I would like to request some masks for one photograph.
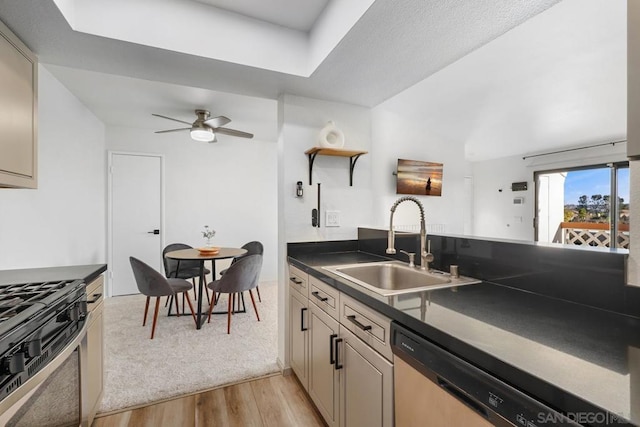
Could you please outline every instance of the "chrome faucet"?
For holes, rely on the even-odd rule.
[[[388,254],[396,254],[395,243],[395,233],[393,229],[393,217],[396,209],[399,204],[406,201],[413,201],[418,205],[420,212],[420,247],[421,265],[420,269],[428,271],[430,262],[433,262],[434,258],[430,251],[430,243],[427,251],[426,244],[427,239],[426,230],[424,208],[421,202],[416,198],[412,196],[406,196],[398,199],[391,207],[390,224],[388,235],[388,247],[385,252]]]

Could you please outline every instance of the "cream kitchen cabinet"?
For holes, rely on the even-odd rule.
[[[290,338],[290,365],[294,372],[305,389],[308,390],[309,360],[308,350],[309,348],[308,342],[309,338],[308,327],[308,300],[298,295],[295,291],[291,290],[289,298]]]
[[[293,371],[304,386],[315,405],[329,427],[357,427],[362,426],[393,427],[393,366],[389,338],[390,320],[354,299],[312,276],[306,276],[298,269],[290,266],[290,280],[293,284],[289,288],[290,361]],[[307,290],[308,300],[304,300],[304,294],[299,289]],[[304,286],[296,282],[304,281]]]
[[[340,325],[340,337],[343,341],[337,348],[336,362],[341,370],[339,400],[341,427],[356,427],[360,426],[383,427],[393,426],[394,419],[393,408],[393,364],[379,354],[352,333],[345,326]]]
[[[309,318],[309,386],[308,393],[329,427],[339,427],[339,393],[340,365],[336,364],[337,357],[335,351],[339,344],[339,325],[337,321],[313,303],[310,303]]]
[[[0,22],[0,187],[29,188],[37,188],[37,72],[38,62],[36,57],[5,25]]]
[[[90,314],[89,324],[87,330],[87,338],[86,353],[83,357],[81,372],[85,377],[82,381],[82,426],[91,426],[96,413],[102,398],[104,381],[104,323],[103,316],[104,304],[103,300],[104,290],[104,276],[101,275],[86,286],[88,310]]]
[[[309,348],[308,339],[309,339],[308,326],[308,275],[302,271],[293,266],[289,266],[289,323],[290,351],[289,358],[291,367],[306,391],[308,389],[309,357],[308,352]]]

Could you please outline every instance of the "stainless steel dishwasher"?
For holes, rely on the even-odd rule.
[[[457,357],[403,326],[393,322],[391,331],[392,335],[392,348],[394,355],[394,390],[396,427],[431,427],[464,425],[468,426],[509,426],[534,427],[543,425],[566,426],[580,426],[572,420],[478,368]]]

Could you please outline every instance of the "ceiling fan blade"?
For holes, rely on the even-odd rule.
[[[224,128],[220,127],[219,128],[215,128],[212,130],[216,133],[224,134],[238,137],[249,138],[253,138],[253,134],[241,131],[228,128]]]
[[[167,133],[181,131],[187,130],[191,130],[191,127],[187,128],[182,128],[159,131],[154,132],[156,133]]]
[[[223,126],[227,124],[232,121],[230,119],[224,116],[220,116],[212,118],[211,118],[205,121],[204,120],[204,124],[213,128],[217,128]]]
[[[153,113],[152,112],[152,116],[154,116],[170,120],[185,124],[190,125],[192,125],[192,123],[177,119],[161,115]]]

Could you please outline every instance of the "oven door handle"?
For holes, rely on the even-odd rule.
[[[15,404],[19,402],[24,397],[29,395],[31,391],[36,388],[59,367],[63,364],[70,355],[82,344],[86,337],[88,326],[91,322],[92,313],[90,311],[87,315],[83,326],[78,334],[59,354],[37,373],[26,381],[0,402],[0,414],[4,413]]]

